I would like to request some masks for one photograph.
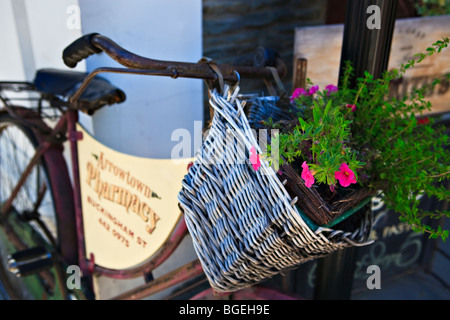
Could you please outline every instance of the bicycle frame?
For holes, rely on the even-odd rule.
[[[77,131],[78,113],[80,109],[77,103],[83,92],[95,76],[101,73],[115,73],[160,76],[195,78],[213,82],[218,80],[235,82],[240,80],[240,74],[238,70],[248,77],[265,79],[273,77],[273,72],[263,67],[236,67],[226,66],[221,69],[210,64],[200,63],[185,63],[171,62],[163,63],[134,55],[122,49],[105,37],[97,36],[93,42],[99,44],[106,53],[128,68],[98,68],[88,74],[76,92],[63,104],[67,109],[61,116],[51,132],[46,134],[48,141],[41,143],[35,154],[14,189],[10,197],[1,208],[0,219],[5,219],[11,208],[13,200],[29,175],[33,166],[37,164],[43,155],[56,144],[61,146],[62,142],[61,137],[67,137],[70,147],[70,152],[72,167],[74,210],[75,218],[76,238],[77,243],[65,244],[77,248],[78,264],[84,276],[87,277],[90,291],[93,292],[92,281],[94,275],[102,275],[112,278],[123,279],[146,275],[164,262],[175,250],[188,233],[186,225],[182,216],[173,232],[157,253],[148,261],[142,265],[134,268],[123,270],[114,270],[96,265],[94,256],[86,257],[85,239],[81,200],[80,173],[78,161],[78,149],[77,142],[83,138],[81,132]],[[139,299],[153,294],[185,281],[203,275],[203,270],[198,259],[194,260],[159,278],[119,295],[114,299]],[[278,68],[277,73],[283,74],[285,67],[282,63]],[[59,219],[67,219],[64,213],[56,212]],[[13,112],[4,99],[2,99],[8,112]],[[10,235],[11,241],[17,241],[14,235]],[[221,70],[225,70],[223,75]],[[64,276],[60,273],[60,277]]]

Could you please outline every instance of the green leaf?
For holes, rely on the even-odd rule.
[[[301,118],[299,118],[299,120],[301,127],[302,131],[306,131],[306,129],[307,123]]]
[[[332,105],[332,100],[329,100],[326,106],[324,111],[324,115],[327,115],[328,114],[330,109]]]
[[[313,116],[314,124],[317,125],[318,125],[321,119],[321,113],[318,107],[315,106],[313,109]]]
[[[313,133],[313,136],[317,136],[322,130],[323,129],[323,125],[319,125],[315,130]]]

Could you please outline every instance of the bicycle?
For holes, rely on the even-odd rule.
[[[193,261],[156,279],[152,279],[151,271],[162,264],[175,250],[188,233],[181,211],[163,242],[150,257],[136,263],[118,268],[101,266],[94,255],[86,250],[86,222],[83,212],[85,208],[82,197],[79,157],[79,144],[87,135],[78,126],[78,111],[91,115],[102,107],[123,102],[126,98],[125,93],[97,74],[111,73],[203,79],[211,86],[223,87],[224,83],[237,84],[241,77],[258,78],[268,81],[276,74],[282,77],[286,72],[286,65],[270,51],[259,49],[254,57],[255,65],[218,65],[210,61],[202,61],[195,63],[160,61],[139,56],[124,49],[110,39],[99,34],[87,34],[70,44],[63,52],[63,60],[67,66],[73,68],[79,62],[91,55],[104,52],[125,68],[98,68],[89,73],[49,69],[37,70],[35,82],[0,82],[0,99],[4,106],[0,110],[0,168],[1,172],[0,207],[0,278],[8,298],[17,299],[37,298],[68,299],[95,299],[93,276],[100,275],[120,279],[146,276],[147,283],[115,297],[114,299],[138,299],[150,296],[174,285],[194,279],[204,273],[198,260]],[[265,289],[255,289],[249,293],[236,293],[236,297],[253,297],[283,299],[292,298],[285,294]],[[71,265],[80,266],[82,287],[68,289],[66,268]],[[137,202],[118,186],[112,199],[128,209]],[[92,198],[90,204],[104,214],[103,227],[114,226],[114,222]],[[142,219],[159,218],[151,213],[151,208],[142,204],[137,210]],[[72,177],[62,152],[65,141],[70,145]],[[208,289],[192,298],[204,298],[212,293]],[[145,189],[149,198],[160,198],[158,194]],[[22,99],[33,106],[27,107],[15,105]],[[139,240],[134,231],[127,230],[132,240]],[[147,224],[147,230],[150,235],[156,226]],[[30,95],[24,98],[16,97],[18,92]],[[98,160],[99,154],[88,155]],[[47,120],[53,120],[55,125],[49,125]],[[144,239],[140,239],[140,246],[144,245]]]

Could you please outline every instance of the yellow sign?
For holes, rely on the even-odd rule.
[[[169,159],[152,159],[132,156],[110,149],[97,141],[79,125],[77,130],[82,132],[83,137],[78,144],[80,178],[86,253],[87,257],[94,253],[95,263],[100,266],[112,269],[125,269],[137,266],[145,262],[158,251],[170,235],[180,219],[181,213],[178,207],[177,195],[182,186],[181,183],[187,171],[187,164],[190,160],[185,163],[176,162]]]

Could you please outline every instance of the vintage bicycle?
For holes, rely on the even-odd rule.
[[[98,68],[89,73],[49,69],[37,70],[34,82],[0,82],[0,99],[3,105],[0,111],[0,277],[5,297],[13,299],[95,299],[94,278],[99,275],[119,279],[144,277],[147,282],[113,298],[118,299],[138,299],[147,297],[175,285],[202,275],[203,270],[197,259],[154,280],[151,272],[169,258],[188,233],[176,196],[186,169],[186,164],[175,164],[170,160],[144,159],[121,154],[102,145],[86,132],[78,122],[79,111],[91,115],[102,107],[123,102],[127,98],[123,91],[98,75],[102,73],[111,73],[203,79],[211,86],[221,86],[225,83],[235,84],[242,78],[273,79],[275,69],[278,76],[286,74],[286,66],[272,51],[259,48],[253,59],[253,65],[218,65],[210,61],[202,61],[195,63],[160,61],[142,57],[126,50],[107,37],[97,34],[87,34],[70,44],[62,54],[66,65],[71,68],[91,55],[104,52],[125,68]],[[291,298],[285,294],[265,289],[253,289],[249,294],[236,292],[234,297]],[[68,289],[67,282],[67,266],[78,266],[81,272],[81,288]],[[69,145],[71,165],[67,165],[63,152],[65,142]],[[208,289],[193,298],[204,298],[212,292]]]

